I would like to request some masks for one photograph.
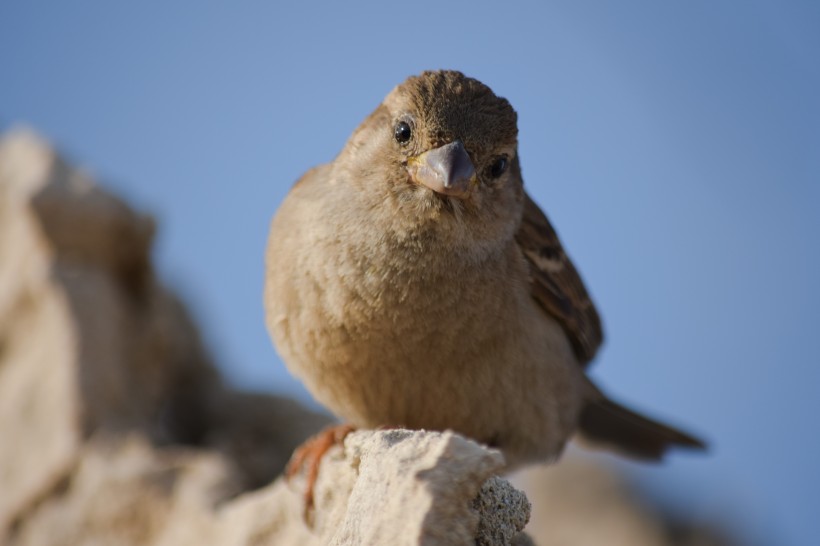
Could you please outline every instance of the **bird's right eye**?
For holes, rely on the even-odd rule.
[[[403,145],[408,143],[412,136],[412,131],[410,126],[407,122],[401,121],[395,126],[394,133],[394,137],[398,143]]]

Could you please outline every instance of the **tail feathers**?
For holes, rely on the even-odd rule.
[[[646,460],[660,460],[669,448],[676,447],[695,449],[705,449],[705,444],[700,440],[683,432],[645,417],[602,396],[589,401],[582,412],[579,425],[580,431],[583,436],[594,443],[601,444],[635,458]]]

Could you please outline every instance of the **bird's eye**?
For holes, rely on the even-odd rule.
[[[412,136],[412,131],[410,126],[407,122],[401,121],[395,126],[394,133],[394,137],[398,143],[403,145],[408,143]]]
[[[490,174],[492,178],[497,178],[501,176],[506,170],[508,166],[508,160],[506,156],[499,156],[493,163],[490,168]]]

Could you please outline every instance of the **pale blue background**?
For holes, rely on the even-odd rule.
[[[667,491],[689,517],[731,519],[752,543],[816,544],[820,515],[818,370],[820,185],[820,2],[572,2],[535,4],[399,2],[372,5],[240,2],[216,9],[194,1],[150,7],[108,2],[5,2],[0,3],[0,124],[26,122],[103,178],[108,185],[158,216],[161,225],[156,254],[163,277],[185,294],[198,312],[208,342],[229,376],[242,386],[304,393],[286,374],[265,334],[261,303],[262,263],[268,220],[292,182],[307,168],[332,159],[356,125],[406,76],[427,68],[454,67],[480,79],[511,100],[520,115],[520,152],[528,189],[551,216],[601,309],[609,337],[594,372],[610,392],[705,435],[714,447],[708,456],[679,455],[663,466],[637,471],[652,490]]]

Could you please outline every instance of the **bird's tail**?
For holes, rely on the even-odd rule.
[[[660,460],[669,448],[678,447],[693,449],[706,449],[705,444],[701,440],[674,428],[643,416],[609,399],[590,383],[594,393],[582,411],[579,426],[581,436],[595,444],[599,444],[632,457],[645,460]]]

